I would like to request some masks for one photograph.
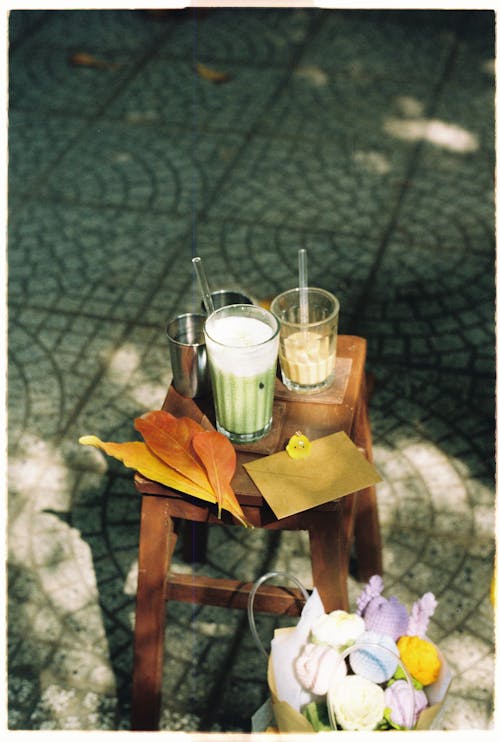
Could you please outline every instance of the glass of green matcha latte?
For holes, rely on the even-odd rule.
[[[265,436],[271,428],[280,325],[278,319],[270,312],[262,307],[244,304],[236,304],[217,309],[207,318],[204,331],[215,409],[217,429],[235,443],[251,443]]]

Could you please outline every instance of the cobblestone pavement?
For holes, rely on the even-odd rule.
[[[495,543],[495,437],[494,14],[490,11],[353,11],[254,7],[153,13],[142,10],[12,11],[10,18],[9,208],[8,279],[9,325],[9,516],[8,520],[9,720],[10,729],[128,730],[140,503],[126,469],[77,443],[79,435],[94,433],[106,440],[129,440],[134,416],[160,406],[171,376],[164,331],[167,317],[199,304],[190,265],[192,254],[202,255],[214,286],[239,286],[261,300],[295,284],[297,248],[308,248],[311,282],[333,291],[341,301],[340,332],[368,338],[368,367],[377,380],[371,407],[375,460],[384,480],[378,488],[387,592],[408,603],[430,590],[440,602],[428,632],[444,652],[454,676],[441,725],[447,730],[493,729],[494,612],[490,599]],[[250,716],[266,697],[265,662],[256,650],[244,612],[170,604],[162,729],[248,731]],[[285,569],[310,584],[307,543],[303,534],[265,534],[218,528],[210,533],[209,573],[253,580],[271,568]],[[217,85],[193,72],[195,61],[230,76]],[[264,640],[270,637],[275,619],[258,619]],[[361,587],[350,577],[352,606]]]

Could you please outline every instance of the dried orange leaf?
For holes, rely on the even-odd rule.
[[[219,518],[224,502],[234,500],[233,505],[239,506],[230,484],[236,468],[236,451],[228,439],[217,431],[205,431],[194,434],[192,442],[193,447],[203,464],[207,473],[209,481],[215,493],[219,508]]]
[[[196,71],[200,77],[210,82],[218,84],[226,82],[232,79],[230,74],[213,69],[203,64],[198,62],[195,67]]]
[[[118,64],[105,61],[85,52],[76,52],[70,56],[69,60],[72,65],[100,69],[115,69],[119,67]]]
[[[190,445],[193,430],[192,426],[187,427],[184,422],[179,429],[179,420],[169,413],[161,410],[148,412],[134,421],[134,426],[142,435],[146,444],[156,456],[183,475],[191,480],[203,489],[210,490],[211,486],[204,469],[195,456]]]
[[[199,423],[188,417],[183,417],[179,418],[173,418],[177,420],[177,438],[182,445],[189,449],[193,437],[195,433],[204,431],[205,429]]]
[[[162,410],[148,412],[134,422],[136,428],[143,436],[147,446],[161,459],[204,488],[209,487],[218,503],[218,514],[220,518],[221,507],[227,510],[245,526],[249,525],[230,485],[236,466],[236,453],[228,438],[215,431],[207,431],[198,423],[188,417],[177,418],[170,413]],[[201,437],[201,443],[196,444]]]
[[[208,477],[216,495],[219,508],[219,518],[222,507],[229,512],[246,527],[252,527],[243,512],[230,483],[234,475],[236,467],[236,452],[230,441],[218,431],[202,431],[194,435],[192,441],[193,447],[203,463],[207,471]]]
[[[93,446],[103,451],[107,454],[121,461],[124,465],[137,471],[147,478],[177,490],[212,503],[216,503],[216,498],[211,488],[205,489],[197,485],[191,480],[184,476],[154,455],[144,442],[137,441],[122,443],[104,442],[94,435],[80,437],[79,443]]]

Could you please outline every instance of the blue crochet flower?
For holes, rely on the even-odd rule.
[[[363,677],[375,683],[382,683],[390,679],[395,673],[399,660],[399,651],[393,639],[386,634],[366,630],[356,641],[349,656],[350,665],[354,673]]]

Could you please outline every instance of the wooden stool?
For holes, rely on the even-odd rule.
[[[355,544],[358,578],[365,582],[372,574],[382,574],[381,546],[375,488],[371,488],[278,521],[242,465],[256,457],[283,450],[289,438],[299,429],[312,440],[341,430],[345,431],[372,462],[371,434],[368,417],[365,372],[366,340],[353,336],[338,336],[336,382],[328,391],[309,397],[290,394],[277,379],[273,415],[273,428],[265,438],[253,444],[237,447],[237,469],[231,484],[248,520],[256,527],[272,530],[307,530],[309,534],[312,576],[327,612],[337,609],[348,610],[347,580],[351,547]],[[199,524],[239,524],[225,510],[218,520],[215,506],[180,493],[136,474],[135,485],[142,497],[135,627],[132,702],[132,730],[156,730],[159,722],[163,668],[166,608],[167,600],[245,609],[253,583],[168,572],[177,537],[175,527],[178,519]],[[299,590],[266,585],[256,593],[254,610],[269,613],[299,615],[304,600]],[[171,386],[162,408],[177,416],[188,416],[210,428],[213,410],[181,396]]]

